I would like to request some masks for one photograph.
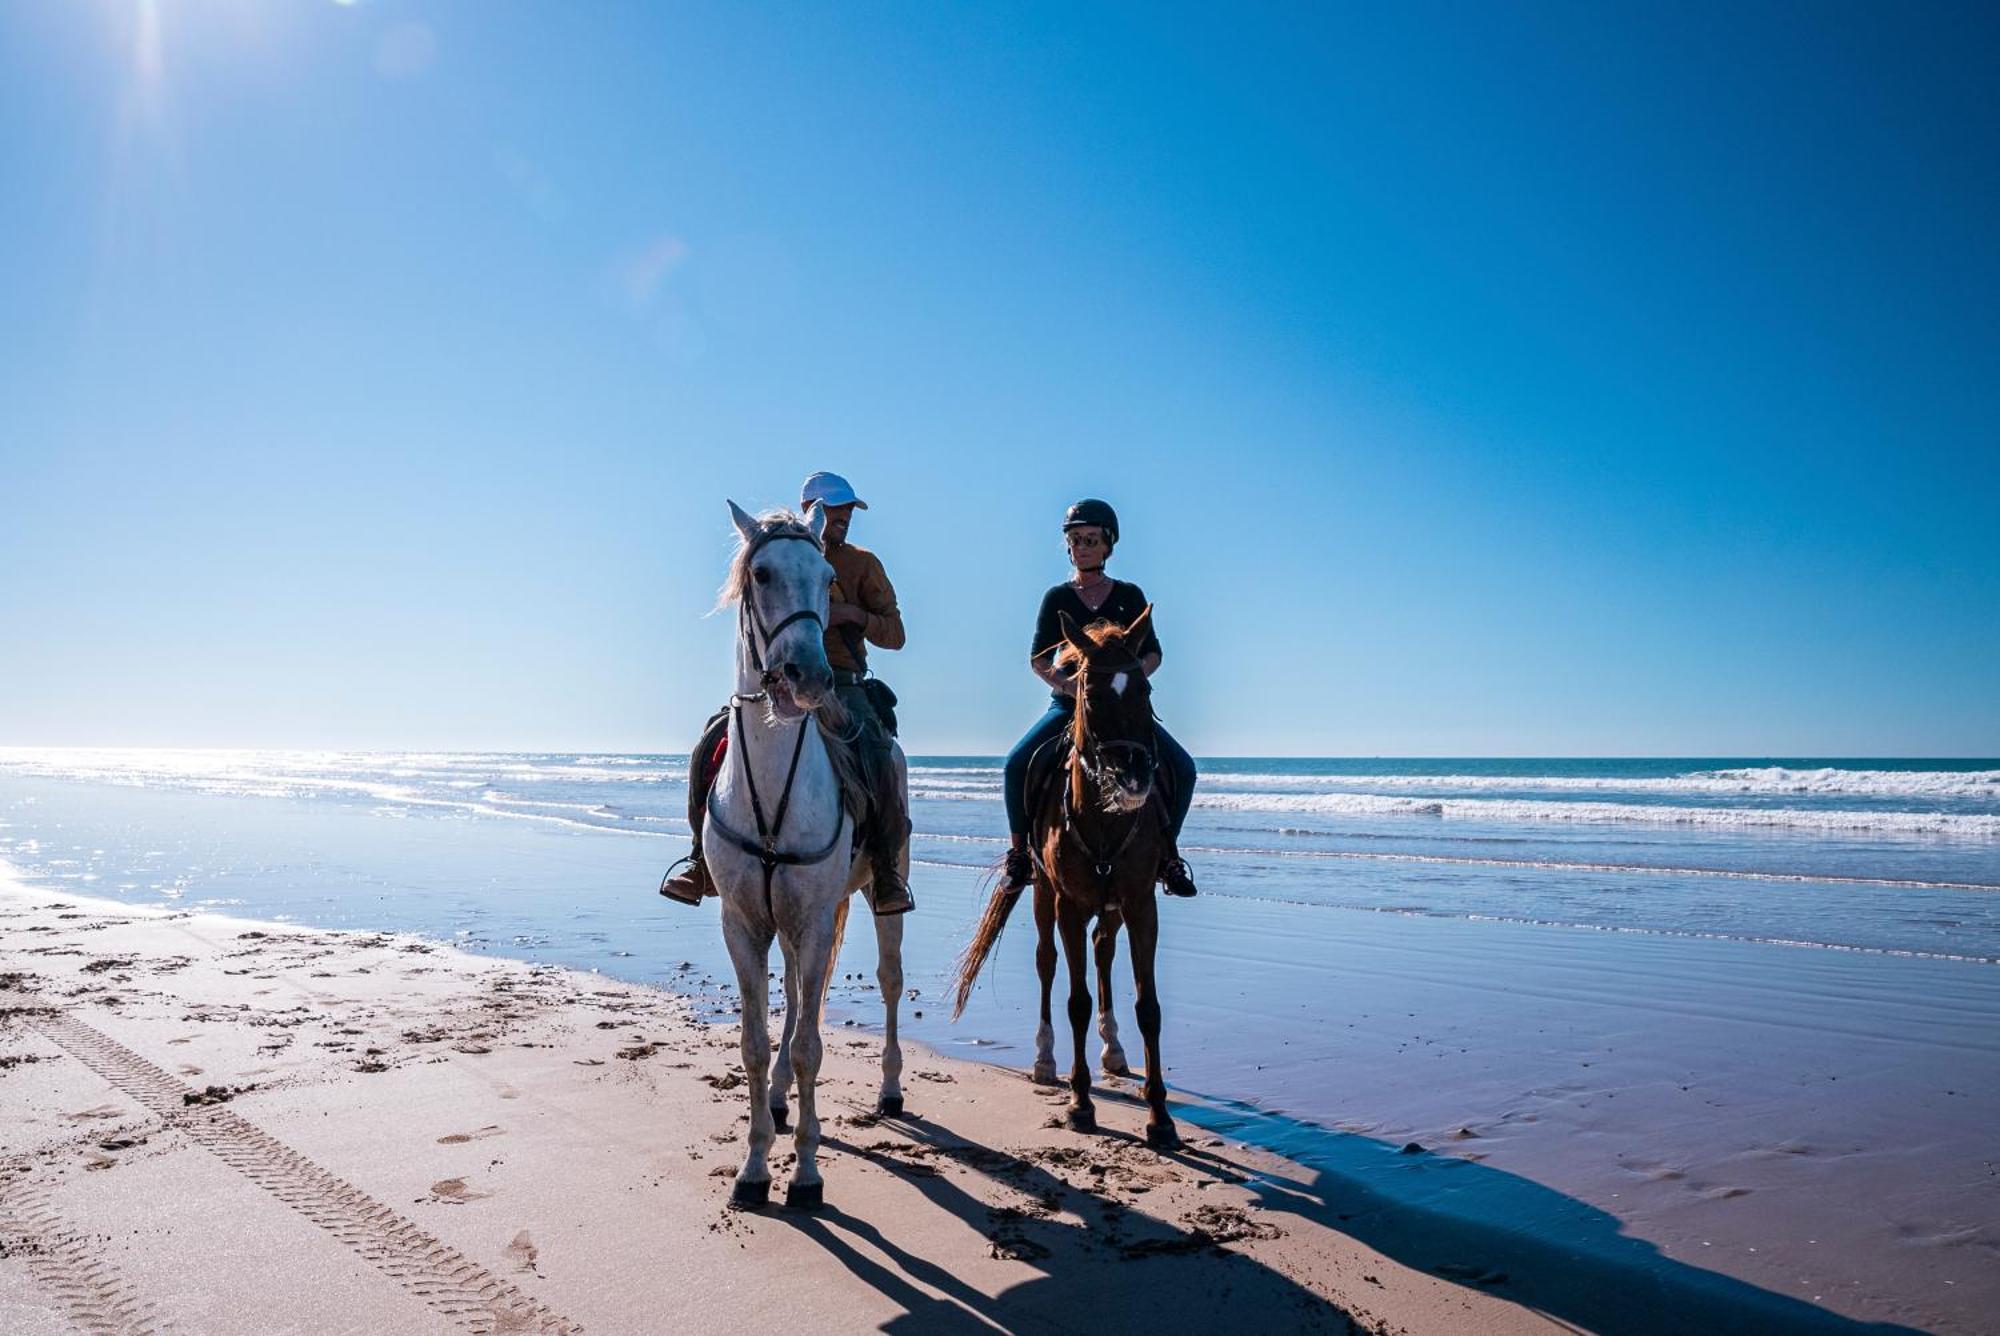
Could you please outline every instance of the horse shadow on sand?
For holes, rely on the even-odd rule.
[[[1408,1267],[1478,1287],[1604,1336],[1679,1336],[1687,1332],[1754,1333],[1758,1336],[1922,1336],[1912,1327],[1855,1320],[1802,1300],[1670,1257],[1648,1240],[1626,1235],[1618,1217],[1534,1181],[1468,1160],[1331,1129],[1233,1101],[1206,1097],[1174,1107],[1178,1120],[1275,1152],[1309,1172],[1302,1180],[1258,1174],[1246,1184],[1266,1211],[1307,1218],[1357,1240]]]
[[[932,1205],[988,1239],[994,1254],[1025,1262],[1040,1273],[991,1297],[938,1263],[894,1243],[869,1222],[836,1209],[776,1217],[828,1250],[849,1271],[906,1310],[882,1330],[914,1333],[1069,1328],[1086,1319],[1094,1332],[1251,1327],[1346,1333],[1358,1329],[1347,1311],[1248,1255],[1225,1246],[1291,1217],[1354,1239],[1406,1266],[1504,1299],[1604,1336],[1677,1336],[1692,1331],[1780,1336],[1922,1336],[1912,1328],[1862,1321],[1666,1256],[1652,1243],[1625,1235],[1616,1217],[1527,1179],[1456,1157],[1417,1153],[1226,1100],[1175,1103],[1177,1121],[1273,1151],[1309,1172],[1297,1179],[1244,1172],[1226,1159],[1191,1146],[1157,1156],[1158,1163],[1246,1186],[1262,1210],[1245,1219],[1225,1212],[1174,1222],[1156,1218],[1110,1191],[1067,1181],[1032,1156],[984,1146],[926,1118],[895,1119],[891,1125],[909,1142],[873,1138],[865,1126],[825,1144],[903,1177]],[[1006,1205],[975,1196],[940,1172],[941,1162],[966,1167],[1014,1191]],[[1107,1129],[1096,1136],[1107,1147],[1144,1148],[1142,1139]],[[1129,1093],[1099,1086],[1098,1098],[1138,1105]],[[1051,1156],[1077,1156],[1072,1148],[1048,1148]]]
[[[1358,1330],[1345,1310],[1247,1255],[1224,1248],[1233,1237],[1226,1226],[1184,1228],[1142,1213],[1107,1192],[1075,1185],[1026,1155],[1003,1151],[955,1134],[942,1124],[915,1117],[888,1121],[908,1142],[871,1138],[864,1127],[853,1138],[827,1137],[823,1144],[897,1174],[934,1206],[988,1240],[991,1253],[1025,1263],[1038,1273],[991,1296],[947,1268],[890,1240],[873,1224],[830,1205],[812,1214],[784,1212],[774,1217],[819,1244],[858,1278],[905,1309],[880,1329],[897,1334],[1090,1329],[1099,1333],[1224,1329],[1246,1323],[1258,1329],[1345,1333]],[[1002,1205],[973,1194],[941,1172],[942,1164],[963,1165],[1012,1190],[1012,1199]],[[1104,1131],[1103,1140],[1144,1147],[1141,1138]]]

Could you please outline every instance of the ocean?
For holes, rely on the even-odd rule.
[[[2000,761],[1825,758],[1548,759],[1208,758],[1183,846],[1208,895],[1310,906],[1822,947],[2000,961]],[[686,849],[684,758],[626,754],[372,753],[0,749],[0,856],[36,878],[137,903],[214,907],[338,926],[389,927],[504,946],[482,922],[495,915],[526,927],[534,945],[564,963],[605,967],[594,936],[565,925],[575,874],[551,869],[548,885],[513,875],[481,905],[441,892],[462,886],[488,838],[512,827],[574,838],[579,861],[622,869],[586,898],[648,920],[662,908],[649,898],[659,868]],[[997,757],[918,757],[910,765],[916,882],[988,870],[1005,846]],[[380,862],[402,846],[389,821],[424,825],[465,859],[425,880]],[[310,813],[360,818],[346,847],[313,855],[285,842]],[[389,923],[360,890],[375,877],[401,884]]]

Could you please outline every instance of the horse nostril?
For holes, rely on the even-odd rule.
[[[796,684],[802,680],[802,675],[796,664],[787,663],[782,670],[785,677],[791,682]]]

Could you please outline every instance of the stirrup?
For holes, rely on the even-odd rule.
[[[681,904],[697,907],[708,892],[707,887],[711,885],[704,863],[698,854],[691,853],[670,866],[663,878],[658,890],[660,895]],[[683,866],[687,869],[677,876],[674,870]]]
[[[871,885],[871,904],[874,914],[879,917],[890,917],[910,912],[914,907],[914,900],[907,883],[891,874],[888,885],[901,891],[900,897],[894,894],[884,897],[880,882]]]
[[[1199,894],[1186,861],[1176,855],[1162,860],[1158,878],[1167,894],[1178,897],[1189,898]]]

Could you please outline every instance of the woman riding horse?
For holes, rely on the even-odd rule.
[[[1003,875],[1003,890],[1014,893],[1031,883],[1034,869],[1028,846],[1031,801],[1025,790],[1030,760],[1042,744],[1071,726],[1075,708],[1075,684],[1055,662],[1062,643],[1061,618],[1066,612],[1079,628],[1103,619],[1129,625],[1148,604],[1138,585],[1110,578],[1103,569],[1120,536],[1114,508],[1102,500],[1086,499],[1069,506],[1063,525],[1068,557],[1075,571],[1071,579],[1049,589],[1042,601],[1031,648],[1030,667],[1052,690],[1051,705],[1042,717],[1013,748],[1005,762],[1005,803],[1011,838]],[[1179,857],[1177,841],[1191,804],[1197,769],[1192,758],[1163,728],[1156,730],[1158,755],[1169,776],[1167,842],[1157,876],[1170,895],[1193,896],[1198,892],[1186,863]],[[1162,662],[1161,648],[1149,625],[1140,658],[1141,670],[1150,678]]]

